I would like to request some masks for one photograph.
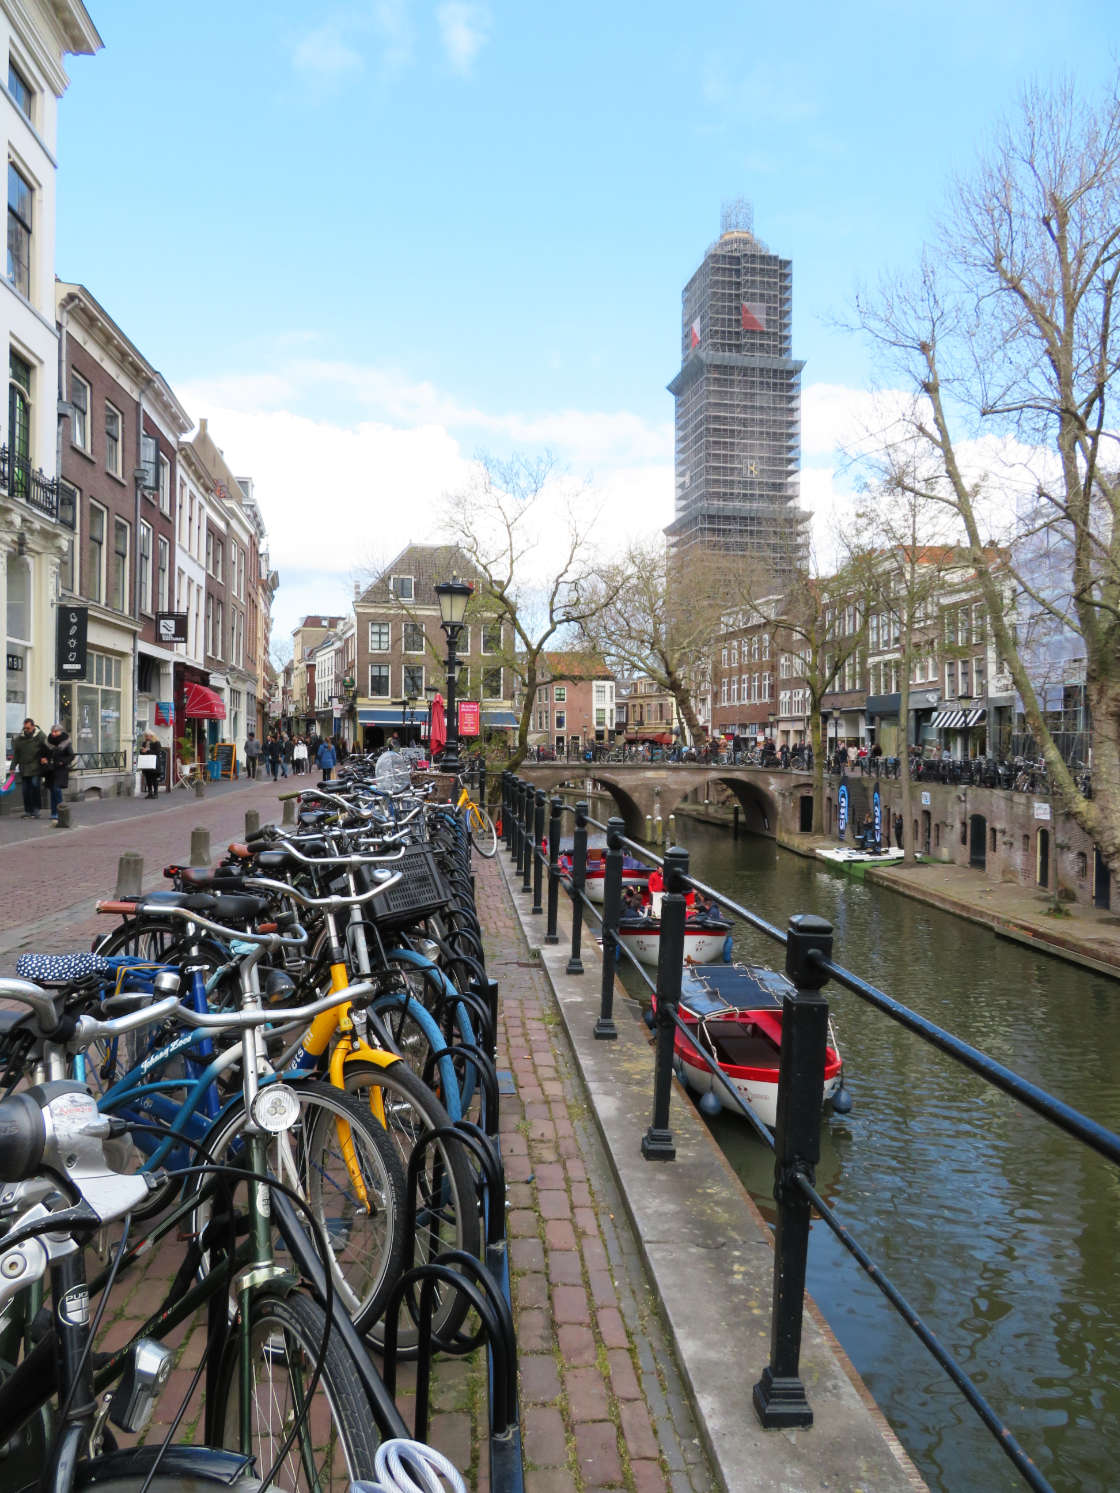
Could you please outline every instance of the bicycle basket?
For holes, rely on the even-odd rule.
[[[430,846],[420,845],[407,848],[401,860],[395,863],[392,869],[401,871],[401,880],[372,899],[369,905],[373,921],[380,927],[388,929],[404,926],[435,913],[450,904],[453,899]]]

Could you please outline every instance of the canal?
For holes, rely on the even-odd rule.
[[[835,985],[828,993],[854,1105],[850,1115],[827,1119],[816,1185],[853,1233],[957,1358],[1058,1490],[1108,1490],[1120,1487],[1120,1178],[1115,1169]],[[793,912],[816,912],[835,926],[835,960],[1113,1130],[1120,1130],[1120,984],[994,937],[990,932],[910,899],[855,881],[753,836],[734,842],[728,831],[677,818],[677,840],[690,850],[692,872],[782,928]],[[828,1321],[931,1487],[943,1493],[1025,1487],[964,1400],[823,1224],[814,1224],[808,1286]],[[772,1219],[772,1157],[745,1125],[724,1113],[710,1127],[765,1214]],[[735,933],[735,958],[782,965],[780,947],[742,927]],[[761,1365],[733,1364],[732,1371],[754,1373]]]

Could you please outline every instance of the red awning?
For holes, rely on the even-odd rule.
[[[188,681],[184,685],[184,713],[187,718],[225,720],[227,711],[224,701],[215,691],[203,685]]]

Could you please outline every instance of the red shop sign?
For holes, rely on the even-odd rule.
[[[459,701],[458,708],[459,736],[464,737],[477,737],[480,733],[480,707],[478,701]]]

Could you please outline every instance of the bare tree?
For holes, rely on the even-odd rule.
[[[444,525],[446,535],[470,560],[478,586],[470,611],[479,620],[502,624],[502,636],[509,639],[496,663],[511,671],[521,685],[517,740],[509,765],[514,771],[527,755],[529,733],[546,654],[574,636],[614,594],[597,573],[591,542],[592,522],[587,494],[566,484],[549,456],[536,460],[517,455],[505,463],[485,456],[478,461],[473,482],[465,491],[447,496]],[[572,671],[551,677],[577,678]]]
[[[676,711],[693,742],[702,742],[709,732],[697,717],[695,691],[702,666],[719,631],[738,572],[745,568],[746,561],[714,551],[691,550],[685,555],[676,555],[659,539],[636,541],[620,560],[602,569],[594,592],[596,604],[581,627],[582,636],[590,651],[606,660],[616,673],[646,676],[673,698]]]
[[[890,369],[904,378],[910,398],[877,463],[892,485],[948,507],[959,520],[1001,657],[1005,660],[1060,804],[1097,844],[1113,871],[1120,870],[1120,489],[1115,414],[1108,401],[1117,364],[1116,302],[1120,270],[1120,97],[1115,86],[1098,108],[1091,108],[1069,84],[1051,93],[1032,87],[976,177],[958,187],[937,248],[926,256],[913,283],[888,285],[860,304],[860,320]],[[1056,742],[1038,693],[1032,653],[1040,630],[1049,631],[1051,647],[1070,639],[1083,658],[1086,696],[1091,713],[1095,796],[1084,797]],[[1003,568],[993,557],[993,536],[1010,547],[1020,629],[1003,606]]]

